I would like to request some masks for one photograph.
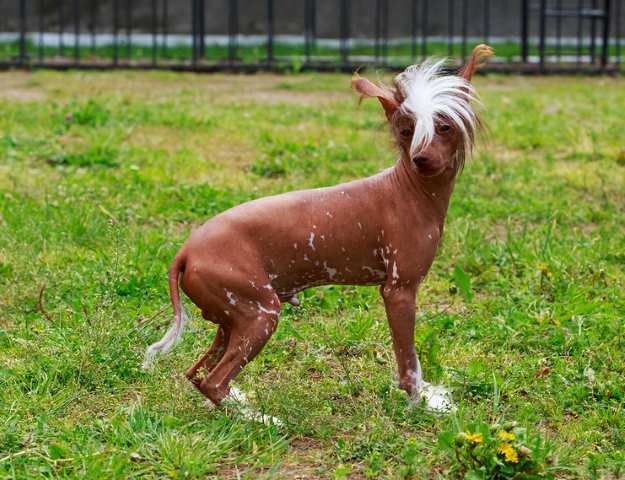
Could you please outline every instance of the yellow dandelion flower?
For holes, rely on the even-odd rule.
[[[507,441],[511,441],[515,439],[516,437],[514,433],[506,431],[500,431],[497,436],[501,440]]]
[[[482,434],[476,433],[465,432],[466,438],[469,442],[475,444],[479,444],[483,442],[483,438]]]
[[[502,443],[497,447],[497,452],[504,455],[506,462],[513,463],[518,463],[519,459],[517,451],[508,443]]]

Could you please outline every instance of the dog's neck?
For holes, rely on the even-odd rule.
[[[445,218],[455,183],[456,171],[453,167],[449,167],[437,175],[431,176],[424,176],[419,174],[415,166],[407,156],[402,155],[397,161],[392,169],[393,175],[402,190],[411,193],[406,199],[413,199],[419,206],[420,210],[427,209],[428,216],[442,224]]]

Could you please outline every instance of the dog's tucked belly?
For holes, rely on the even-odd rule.
[[[282,301],[286,301],[301,291],[311,287],[333,284],[354,285],[380,285],[386,281],[387,275],[383,265],[373,262],[369,265],[338,265],[332,266],[326,261],[315,261],[308,270],[298,269],[297,273],[290,272],[270,274],[271,284]]]

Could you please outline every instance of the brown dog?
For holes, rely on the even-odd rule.
[[[411,66],[395,78],[393,89],[378,86],[356,75],[351,86],[364,97],[376,97],[382,105],[401,154],[394,166],[374,176],[332,187],[293,192],[252,201],[219,214],[194,231],[175,257],[169,271],[169,287],[176,322],[164,338],[147,349],[144,366],[149,365],[156,352],[169,350],[182,332],[184,321],[178,289],[179,280],[184,293],[201,309],[203,317],[220,325],[212,346],[186,374],[196,387],[217,406],[229,392],[229,384],[242,368],[257,355],[276,329],[282,301],[298,305],[297,293],[307,288],[327,284],[379,285],[391,330],[401,386],[412,398],[420,398],[424,383],[414,345],[415,301],[417,287],[428,271],[436,253],[455,179],[473,145],[479,122],[471,104],[476,94],[469,81],[481,60],[493,53],[488,46],[480,45],[474,49],[470,62],[456,75],[443,74],[443,61]],[[206,371],[202,379],[197,376],[200,367]]]

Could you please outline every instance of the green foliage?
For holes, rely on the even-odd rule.
[[[485,423],[471,424],[463,431],[456,432],[450,431],[441,432],[438,438],[440,447],[448,452],[454,463],[450,473],[468,480],[494,480],[517,479],[521,480],[540,479],[551,479],[555,478],[552,472],[559,470],[553,466],[552,447],[538,436],[529,434],[525,428],[517,427],[513,421],[502,425],[498,424],[489,425]]]

